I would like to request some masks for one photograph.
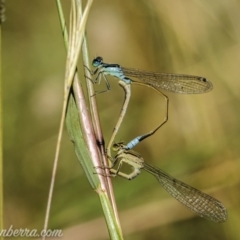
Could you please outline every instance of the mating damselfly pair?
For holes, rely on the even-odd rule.
[[[132,151],[131,149],[144,139],[152,135],[162,126],[168,121],[168,110],[169,100],[167,96],[160,91],[165,90],[182,94],[194,94],[205,93],[213,89],[212,83],[205,78],[197,76],[184,74],[179,74],[157,73],[122,67],[117,64],[104,63],[102,57],[98,57],[93,60],[92,64],[96,69],[91,73],[96,78],[91,80],[95,83],[100,83],[102,77],[106,84],[108,90],[110,90],[110,85],[106,76],[110,75],[117,78],[119,81],[119,85],[125,90],[125,98],[120,116],[114,129],[107,148],[107,154],[110,161],[111,168],[110,170],[113,175],[118,175],[128,179],[133,179],[140,173],[140,169],[143,169],[155,176],[163,188],[171,194],[176,199],[191,210],[200,216],[215,222],[224,222],[227,218],[227,212],[222,203],[210,196],[190,186],[172,177],[160,169],[154,167],[146,163],[140,155]],[[131,85],[133,84],[142,85],[151,88],[163,97],[166,102],[166,114],[164,119],[155,129],[145,134],[138,136],[125,145],[122,143],[114,144],[114,149],[118,151],[114,158],[111,157],[111,148],[127,110],[131,95]],[[129,175],[120,171],[122,164],[127,164],[131,166],[133,170]],[[117,169],[112,168],[117,165]]]

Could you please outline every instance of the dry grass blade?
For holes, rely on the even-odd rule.
[[[2,123],[2,84],[2,80],[1,61],[2,54],[1,43],[1,22],[2,24],[5,20],[5,12],[4,3],[6,3],[2,0],[0,3],[0,229],[3,229],[3,151],[2,153],[3,149],[2,132],[3,128]],[[3,239],[3,237],[0,238],[1,239]]]
[[[68,53],[67,57],[66,70],[65,80],[64,93],[64,98],[61,117],[56,149],[53,168],[52,177],[50,187],[46,213],[44,226],[44,230],[47,229],[50,211],[51,204],[54,185],[59,155],[63,129],[66,111],[67,107],[67,103],[69,94],[73,79],[74,74],[76,70],[77,61],[79,56],[80,49],[82,42],[86,24],[87,19],[92,2],[92,0],[88,1],[86,8],[82,17],[82,19],[80,15],[76,4],[78,3],[72,0],[71,19],[71,24],[70,30],[77,29],[79,30],[75,31],[70,31],[70,35]],[[45,237],[42,238],[45,239]],[[74,34],[71,33],[76,33]]]

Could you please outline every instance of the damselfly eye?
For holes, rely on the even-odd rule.
[[[96,58],[92,61],[92,65],[95,67],[97,67],[103,62],[103,58],[102,57],[98,57]]]

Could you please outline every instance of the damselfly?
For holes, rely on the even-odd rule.
[[[227,210],[221,202],[214,198],[202,192],[171,176],[160,169],[152,166],[146,163],[142,157],[137,153],[133,151],[127,150],[123,143],[118,143],[113,145],[114,150],[118,152],[117,153],[113,161],[113,165],[110,171],[114,176],[118,175],[129,180],[134,179],[141,171],[143,169],[154,176],[165,190],[177,200],[192,211],[198,215],[202,217],[218,223],[225,222],[227,218]],[[132,172],[128,174],[124,173],[120,171],[124,163],[132,167]],[[117,165],[116,169],[112,168]]]
[[[166,103],[166,112],[164,120],[153,130],[147,133],[148,134],[141,135],[136,138],[134,143],[135,145],[144,139],[154,134],[161,126],[167,122],[168,118],[168,103],[169,101],[167,96],[160,91],[165,90],[170,91],[175,93],[186,94],[194,94],[205,93],[213,89],[212,83],[203,77],[196,76],[183,74],[179,74],[157,73],[144,71],[136,69],[126,68],[122,67],[117,64],[112,64],[104,63],[102,57],[97,57],[92,61],[92,65],[97,68],[91,74],[96,76],[94,80],[91,80],[95,83],[100,83],[102,76],[105,81],[107,87],[106,91],[110,90],[110,85],[105,75],[110,75],[115,77],[119,79],[119,85],[124,88],[125,93],[125,97],[118,121],[114,129],[107,148],[107,152],[108,156],[111,156],[111,152],[110,150],[116,135],[119,129],[125,115],[127,109],[131,94],[131,84],[136,84],[152,88],[165,99]]]

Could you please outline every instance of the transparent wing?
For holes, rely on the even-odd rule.
[[[144,71],[136,69],[124,68],[122,66],[122,70],[124,74],[128,77],[133,77],[137,79],[136,82],[142,82],[152,86],[158,89],[162,89],[173,92],[177,93],[188,94],[193,94],[204,93],[209,91],[212,90],[213,86],[211,82],[206,79],[207,78],[197,76],[181,74],[156,73]]]
[[[227,218],[227,213],[226,209],[223,204],[219,201],[208,195],[182,182],[172,177],[160,169],[153,167],[149,165],[144,162],[143,165],[145,170],[154,175],[157,179],[163,188],[168,192],[176,199],[191,210],[200,216],[218,223],[225,222]]]

